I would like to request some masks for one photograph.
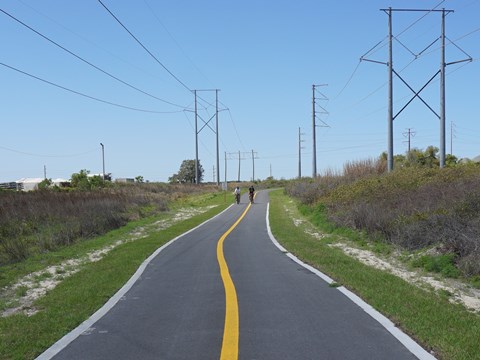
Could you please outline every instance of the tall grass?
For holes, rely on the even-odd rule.
[[[287,184],[286,189],[288,194],[295,197],[305,204],[313,204],[317,202],[322,198],[341,185],[348,185],[360,179],[382,174],[386,172],[386,162],[382,159],[365,159],[367,160],[352,161],[345,163],[341,172],[329,169],[321,176],[314,179],[308,178],[304,178]]]
[[[25,193],[0,191],[0,265],[23,260],[35,253],[47,251],[98,235],[119,227],[134,219],[167,210],[169,202],[187,194],[205,191],[205,187],[186,185],[149,184],[118,184],[108,188],[89,191],[37,191]]]
[[[364,231],[375,237],[410,250],[436,246],[438,251],[445,254],[453,254],[455,263],[465,276],[480,275],[480,166],[458,166],[444,169],[434,168],[409,168],[399,169],[387,174],[381,172],[381,166],[373,161],[346,165],[343,173],[333,176],[329,174],[313,181],[294,183],[286,189],[289,194],[312,206],[321,206],[326,209],[329,220],[340,226],[345,226]]]

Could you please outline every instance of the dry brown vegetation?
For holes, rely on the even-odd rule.
[[[480,167],[475,165],[459,165],[443,169],[415,167],[401,168],[390,173],[384,173],[384,160],[360,162],[347,164],[342,174],[328,174],[315,179],[298,181],[287,187],[287,192],[301,201],[324,213],[328,220],[339,226],[352,228],[363,231],[375,238],[411,250],[435,247],[438,252],[449,255],[452,262],[465,276],[480,275]]]
[[[131,220],[167,210],[169,202],[185,195],[207,190],[205,186],[150,184],[117,184],[105,188],[88,191],[56,191],[46,190],[24,193],[20,192],[0,191],[0,265],[23,260],[36,253],[47,251],[92,237],[122,226]]]

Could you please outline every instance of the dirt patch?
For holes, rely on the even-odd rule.
[[[406,269],[405,266],[393,258],[389,259],[382,259],[372,252],[367,250],[355,248],[343,243],[336,243],[329,246],[340,248],[346,254],[355,258],[365,264],[381,270],[387,271],[407,281],[420,287],[425,287],[443,291],[451,295],[449,299],[451,302],[463,304],[466,308],[472,311],[480,312],[480,290],[471,288],[462,282],[451,279],[436,279],[431,276],[426,276],[418,272]]]
[[[2,318],[19,313],[23,313],[29,316],[39,312],[33,305],[36,300],[46,295],[48,291],[52,290],[65,279],[80,271],[82,267],[87,264],[99,261],[115,248],[125,243],[130,242],[146,237],[151,233],[165,229],[179,222],[190,218],[197,215],[205,212],[216,206],[212,206],[197,208],[183,208],[174,213],[171,217],[143,226],[134,229],[123,239],[119,239],[112,244],[103,248],[87,253],[84,257],[67,260],[57,265],[50,266],[42,270],[30,274],[22,278],[13,285],[9,287],[2,289],[0,296],[6,304],[6,308],[1,313]]]
[[[381,258],[371,251],[356,248],[344,242],[339,238],[335,243],[328,245],[340,249],[346,254],[358,260],[366,265],[388,272],[403,279],[408,282],[422,288],[433,289],[436,291],[441,291],[449,296],[449,302],[461,304],[471,311],[480,313],[480,290],[472,288],[466,284],[454,279],[438,279],[420,272],[408,269],[401,261],[397,260],[396,254],[386,258]],[[329,234],[323,234],[308,221],[294,217],[292,210],[285,206],[285,211],[289,213],[295,226],[303,228],[304,232],[317,239],[324,239]]]

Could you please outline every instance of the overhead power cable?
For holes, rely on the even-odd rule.
[[[429,15],[435,10],[443,3],[446,1],[444,0],[443,0],[439,3],[429,11],[424,14],[416,20],[413,22],[399,33],[398,32],[397,37],[401,36],[401,35],[407,31],[424,18]]]
[[[334,100],[338,98],[343,92],[349,84],[353,78],[357,71],[361,63],[361,61],[360,59],[352,73],[345,84],[339,92],[332,100]]]
[[[98,151],[96,150],[98,149],[93,149],[82,153],[66,155],[54,155],[38,154],[26,152],[9,148],[8,147],[0,146],[0,149],[6,150],[12,152],[24,155],[32,156],[37,157],[59,158],[65,158],[78,157]]]
[[[236,134],[236,136],[238,140],[244,151],[247,151],[240,137],[237,127],[230,110],[225,104],[220,101],[220,104],[225,107],[225,109],[228,113]]]
[[[152,7],[147,1],[148,0],[143,0],[143,1],[150,11],[151,13],[157,21],[176,45],[185,57],[190,63],[204,79],[214,87],[213,83],[209,80],[205,74],[199,69],[187,53],[179,43],[161,20]]]
[[[171,71],[151,52],[147,49],[139,39],[125,26],[101,0],[97,0],[104,8],[124,29],[153,59],[179,83],[186,89],[190,92],[193,91],[183,82]]]
[[[101,0],[97,0],[104,8],[128,33],[152,58],[166,71],[180,84],[191,93],[194,91],[191,89],[182,81],[170,70],[139,40],[120,20]],[[197,94],[197,98],[202,101],[208,105],[213,107],[214,105],[203,98]]]
[[[68,88],[49,81],[36,76],[1,62],[0,61],[0,65],[35,79],[53,86],[86,98],[114,106],[135,111],[150,113],[156,113],[160,114],[171,113],[177,113],[182,112],[182,110],[166,112],[162,111],[149,110],[131,107],[112,102],[95,97]]]
[[[180,108],[184,108],[184,106],[162,99],[158,97],[140,89],[134,86],[97,66],[78,55],[56,42],[28,25],[4,10],[0,8],[0,11],[23,26],[35,33],[64,51],[90,66],[121,83],[143,94],[167,104]]]

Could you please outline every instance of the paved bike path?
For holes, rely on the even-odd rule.
[[[256,201],[236,228],[229,234],[224,243],[224,254],[238,295],[239,327],[239,359],[413,359],[417,358],[381,325],[339,291],[288,257],[271,243],[266,226],[267,192],[258,192]],[[216,248],[219,239],[245,211],[247,198],[243,195],[241,204],[233,206],[217,217],[164,248],[148,265],[142,275],[117,304],[86,331],[75,339],[56,355],[55,359],[220,359],[225,320],[225,292],[219,272]]]

